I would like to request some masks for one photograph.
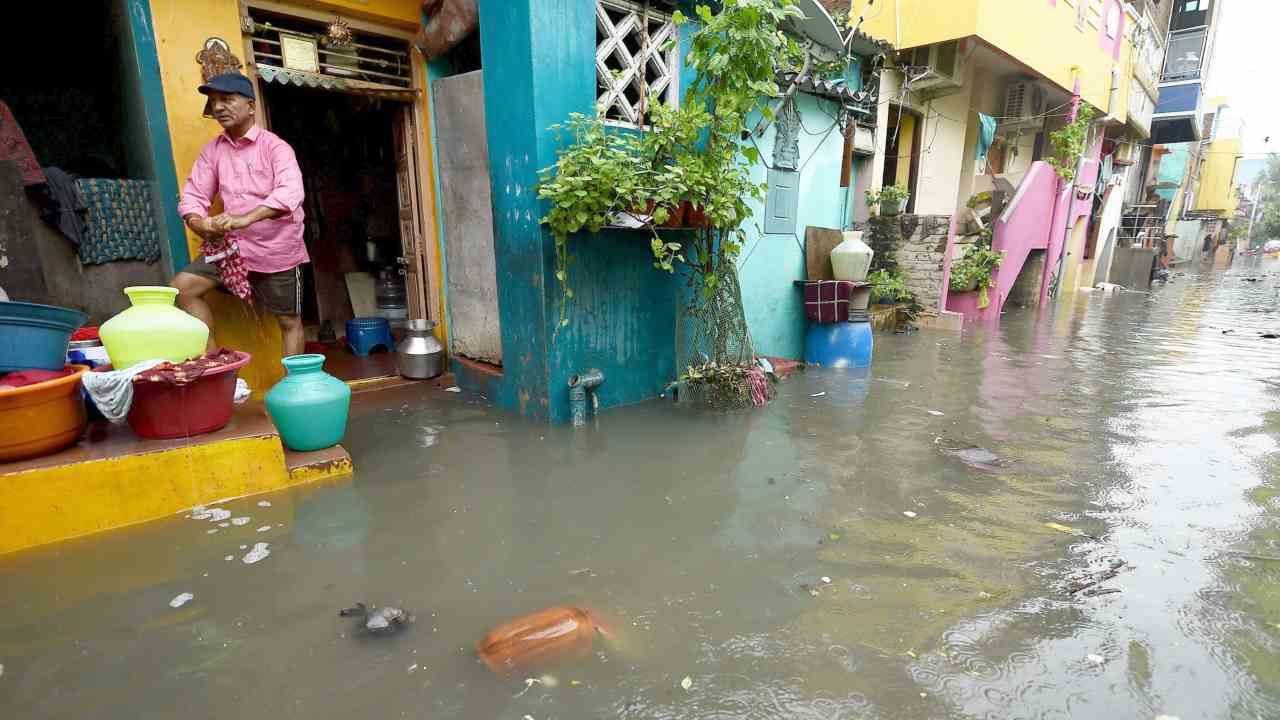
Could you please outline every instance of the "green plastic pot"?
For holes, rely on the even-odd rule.
[[[265,400],[267,409],[281,436],[282,442],[288,449],[298,451],[313,451],[331,447],[341,441],[345,433],[350,406],[351,390],[345,383],[323,371],[325,356],[318,354],[305,354],[283,358],[282,362],[287,372],[286,376],[267,393]]]

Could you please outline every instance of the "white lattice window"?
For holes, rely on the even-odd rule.
[[[648,2],[633,2],[629,0],[597,0],[597,49],[596,56],[597,102],[601,119],[614,123],[633,126],[647,125],[649,97],[654,95],[673,107],[678,101],[678,82],[679,50],[671,41],[676,38],[678,31],[669,13],[656,9]]]

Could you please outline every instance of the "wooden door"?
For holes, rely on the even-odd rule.
[[[427,271],[423,249],[424,245],[419,179],[417,174],[416,149],[418,134],[412,105],[404,104],[395,117],[394,140],[398,197],[398,218],[402,251],[398,260],[405,279],[410,318],[436,319],[429,315]]]

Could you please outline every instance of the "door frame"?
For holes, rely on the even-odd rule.
[[[434,199],[433,165],[428,128],[426,60],[413,42],[417,32],[400,26],[343,15],[344,19],[352,28],[408,42],[412,77],[411,88],[417,96],[415,100],[402,103],[408,110],[407,119],[411,124],[411,136],[414,142],[410,157],[411,170],[414,174],[413,201],[416,205],[416,221],[417,231],[412,256],[418,258],[418,272],[405,274],[407,284],[412,277],[417,277],[417,288],[407,288],[409,298],[419,298],[416,308],[411,300],[410,317],[426,317],[443,327],[446,321],[444,315],[440,250],[436,242],[438,221]],[[243,19],[252,8],[312,21],[328,22],[333,19],[333,13],[277,0],[238,0],[239,15]],[[262,83],[252,61],[252,35],[241,26],[241,36],[244,68],[260,100],[256,105],[256,122],[263,128],[270,130],[270,113],[261,91]],[[407,241],[401,234],[402,249]],[[318,88],[318,92],[335,92]]]

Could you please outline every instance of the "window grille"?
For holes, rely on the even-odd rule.
[[[655,9],[650,3],[625,0],[597,0],[597,50],[596,55],[597,101],[601,118],[608,122],[637,127],[648,125],[650,95],[655,96],[672,107],[678,104],[678,74],[679,60],[678,39],[678,31],[669,13]]]

